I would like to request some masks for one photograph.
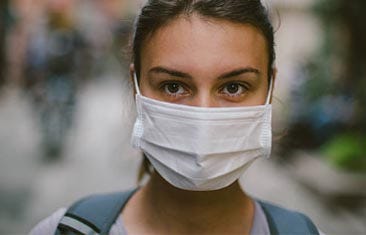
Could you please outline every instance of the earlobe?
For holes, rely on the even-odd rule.
[[[130,81],[132,81],[133,83],[134,79],[135,67],[133,63],[131,63],[129,67]]]
[[[272,76],[273,82],[275,82],[277,75],[278,71],[277,67],[274,67],[272,70]]]

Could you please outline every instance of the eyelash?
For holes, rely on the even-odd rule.
[[[249,85],[247,84],[243,84],[242,82],[238,82],[232,81],[230,82],[225,84],[221,87],[219,91],[224,94],[229,96],[230,97],[237,97],[243,95],[243,93],[244,93],[249,90]],[[241,90],[243,91],[238,94],[232,94],[225,92],[222,91],[227,88],[228,88],[229,85],[235,85],[239,86],[239,89],[243,89]]]
[[[223,95],[230,96],[228,97],[234,98],[242,95],[247,91],[249,90],[249,85],[245,83],[241,82],[232,81],[224,84],[223,84],[219,90],[219,93]],[[189,90],[185,84],[183,84],[179,81],[165,81],[167,82],[163,82],[159,87],[160,90],[165,94],[172,97],[177,97],[185,93]],[[241,91],[239,94],[231,94],[228,92],[223,92],[224,89],[228,88],[229,85],[237,85]],[[171,93],[167,92],[167,90],[169,85],[173,85],[176,84],[179,88],[177,89],[183,89],[185,90],[181,93]]]
[[[166,90],[167,90],[169,85],[173,85],[174,84],[178,85],[178,86],[186,91],[187,90],[188,90],[185,85],[178,81],[169,81],[167,82],[163,82],[160,86],[160,90],[165,94],[169,96],[176,97],[180,95],[181,94],[176,94],[167,92]]]

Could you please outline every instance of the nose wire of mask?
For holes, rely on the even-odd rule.
[[[141,95],[136,75],[134,75],[136,94],[137,117],[132,135],[132,142],[133,146],[142,150],[148,158],[156,171],[167,181],[176,187],[187,190],[200,191],[208,191],[223,188],[231,184],[241,176],[254,160],[260,157],[269,157],[271,148],[271,112],[270,97],[272,90],[272,79],[271,81],[265,105],[240,107],[205,108],[182,105],[159,101]]]

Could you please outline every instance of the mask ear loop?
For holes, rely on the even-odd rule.
[[[269,90],[267,96],[265,105],[269,105],[270,103],[272,93],[273,87],[273,77],[271,77],[269,86]]]
[[[140,90],[138,85],[138,81],[136,73],[134,73],[134,84],[137,95],[141,95]]]

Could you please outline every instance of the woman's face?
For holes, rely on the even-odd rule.
[[[264,104],[268,93],[268,56],[265,39],[259,30],[248,24],[238,24],[227,21],[207,19],[194,15],[188,18],[180,17],[157,31],[145,41],[141,51],[141,66],[140,89],[143,96],[162,101],[193,106],[208,107],[248,106]]]

